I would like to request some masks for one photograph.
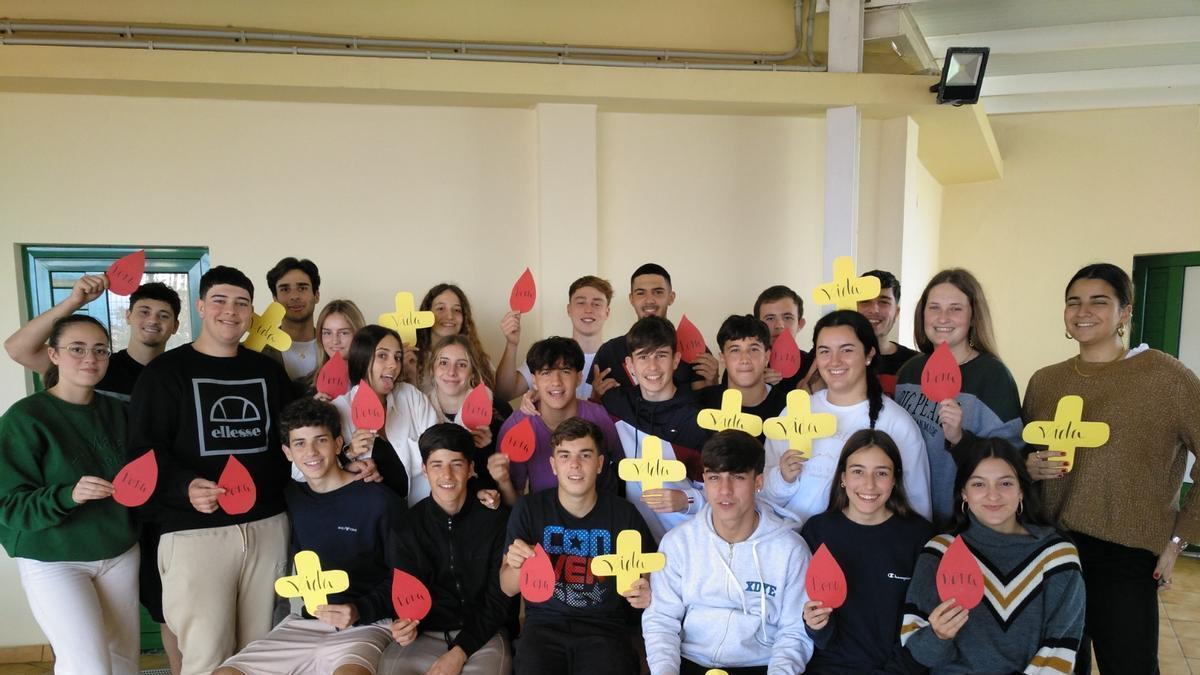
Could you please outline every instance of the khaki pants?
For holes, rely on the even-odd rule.
[[[271,629],[275,602],[274,580],[286,574],[286,556],[289,531],[286,513],[241,525],[180,531],[162,534],[158,555],[158,565],[163,584],[163,612],[167,624],[177,636],[182,654],[184,675],[209,674],[236,652],[254,640],[264,637]]]
[[[406,647],[402,647],[394,642],[385,650],[377,671],[381,675],[424,675],[435,661],[447,652],[447,644],[444,633],[436,632],[420,633],[415,641]],[[462,675],[510,675],[512,667],[512,655],[507,640],[502,632],[499,632],[469,657],[462,670]],[[457,631],[450,633],[451,640],[457,635]]]

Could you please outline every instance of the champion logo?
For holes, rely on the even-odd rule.
[[[886,576],[890,579],[893,579],[905,581],[911,581],[911,577],[898,575],[892,572],[888,572]]]

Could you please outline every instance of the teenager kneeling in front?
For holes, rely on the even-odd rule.
[[[666,567],[651,577],[653,599],[642,620],[649,666],[653,675],[702,673],[718,667],[733,675],[740,673],[803,673],[814,648],[803,623],[803,607],[807,599],[803,578],[811,555],[805,543],[791,528],[795,524],[782,520],[756,503],[755,495],[762,486],[765,454],[762,444],[744,432],[729,429],[713,436],[702,448],[706,504],[698,515],[664,535],[660,548],[666,557]]]
[[[342,442],[339,414],[332,404],[305,397],[287,405],[280,417],[281,435],[285,438],[284,453],[303,474],[307,482],[289,482],[284,492],[292,528],[292,550],[316,552],[323,570],[342,570],[349,576],[349,590],[328,595],[328,603],[318,607],[315,617],[305,612],[289,615],[263,639],[257,640],[226,661],[213,675],[296,673],[359,675],[374,673],[383,650],[391,640],[391,568],[385,563],[385,543],[396,519],[404,509],[403,501],[383,484],[363,482],[337,464]]]

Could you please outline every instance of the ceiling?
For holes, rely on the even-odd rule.
[[[938,63],[950,46],[986,46],[991,48],[981,98],[988,114],[1065,110],[1200,104],[1200,0],[915,0],[906,7]]]

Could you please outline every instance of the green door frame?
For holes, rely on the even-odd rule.
[[[1135,292],[1131,330],[1130,344],[1135,345],[1146,341],[1151,347],[1178,357],[1182,314],[1183,296],[1186,268],[1200,265],[1200,252],[1177,253],[1134,256],[1133,279]],[[1152,291],[1161,297],[1162,301],[1148,302],[1147,296]]]

